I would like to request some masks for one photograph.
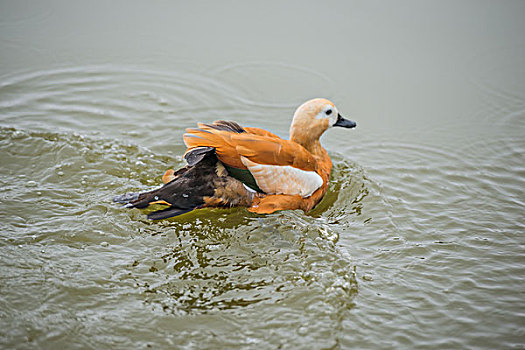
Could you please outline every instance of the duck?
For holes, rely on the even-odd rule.
[[[187,165],[177,170],[168,169],[162,177],[163,186],[147,192],[132,192],[114,197],[113,201],[122,204],[124,208],[135,208],[142,209],[158,204],[165,208],[147,214],[148,219],[159,220],[178,216],[197,209],[215,207],[221,208],[244,207],[250,212],[258,214],[270,214],[277,211],[302,209],[305,213],[314,208],[327,192],[332,166],[332,162],[327,152],[320,143],[320,139],[324,132],[333,127],[356,128],[356,122],[344,118],[338,111],[334,103],[324,98],[316,98],[305,102],[296,109],[291,122],[289,139],[284,139],[266,130],[255,127],[243,127],[234,121],[218,120],[212,123],[198,123],[196,128],[188,128],[182,137],[187,149],[184,155]]]

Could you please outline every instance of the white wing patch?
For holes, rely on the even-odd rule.
[[[321,176],[312,171],[306,171],[289,166],[269,165],[255,163],[244,157],[240,157],[242,162],[252,174],[261,190],[269,194],[276,194],[299,195],[305,198],[311,196],[323,183]]]

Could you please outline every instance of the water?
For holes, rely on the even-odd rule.
[[[102,4],[13,2],[0,4],[0,217],[2,232],[0,239],[0,343],[3,348],[220,348],[295,349],[326,348],[525,348],[524,270],[525,142],[525,5],[521,2],[343,2],[307,6],[302,3],[145,3],[125,1]],[[182,166],[184,128],[226,117],[243,125],[264,127],[285,138],[295,106],[317,95],[333,99],[343,115],[358,122],[357,130],[330,130],[322,139],[335,164],[329,193],[313,212],[290,211],[258,216],[241,209],[198,211],[173,220],[149,222],[139,210],[122,210],[110,201],[115,194],[157,186],[165,169]]]

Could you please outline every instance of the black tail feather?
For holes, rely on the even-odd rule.
[[[214,152],[216,150],[212,147],[206,147],[202,146],[204,147],[198,147],[191,150],[187,152],[184,156],[189,166],[193,166],[197,164],[203,160],[210,152]]]
[[[161,187],[147,192],[139,193],[128,193],[124,195],[114,197],[112,201],[124,204],[126,208],[134,208],[143,209],[156,203],[170,206],[165,209],[149,213],[147,217],[151,220],[160,220],[180,215],[201,207],[205,205],[208,198],[212,198],[215,194],[216,185],[224,186],[225,181],[224,174],[219,175],[217,172],[217,165],[218,161],[215,153],[215,149],[211,147],[199,147],[189,151],[186,155],[186,159],[189,165],[179,170],[174,174],[175,178]],[[235,126],[227,125],[228,127],[235,128]]]
[[[130,202],[138,199],[140,195],[140,193],[136,192],[129,192],[123,195],[118,195],[113,198],[113,202],[118,203],[124,204],[128,204]]]
[[[140,193],[138,197],[134,200],[129,203],[132,204],[134,208],[142,209],[147,208],[150,204],[150,203],[156,201],[154,192],[158,192],[158,190],[154,190],[148,192]]]
[[[232,121],[218,120],[216,121],[215,121],[211,124],[203,124],[206,126],[213,129],[218,130],[231,132],[238,133],[242,133],[247,132],[237,123]]]

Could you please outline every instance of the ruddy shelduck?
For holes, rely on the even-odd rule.
[[[114,198],[115,202],[124,203],[126,208],[144,208],[154,204],[167,205],[166,209],[153,212],[148,215],[148,219],[157,220],[177,216],[196,209],[207,207],[230,207],[237,206],[246,207],[251,213],[268,214],[280,210],[301,209],[307,212],[318,204],[327,191],[332,164],[330,157],[320,143],[320,136],[331,127],[355,128],[356,123],[342,117],[333,103],[325,98],[316,98],[301,105],[294,114],[290,129],[290,140],[283,139],[272,133],[263,129],[252,127],[242,127],[235,122],[221,120],[208,124],[198,123],[198,128],[187,129],[183,137],[187,150],[184,156],[188,165],[176,171],[169,169],[162,178],[164,185],[157,189],[142,193],[129,193]]]

